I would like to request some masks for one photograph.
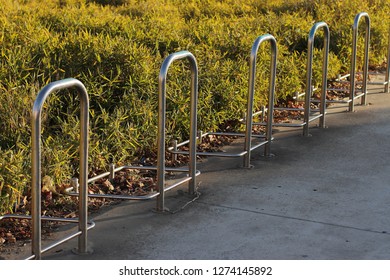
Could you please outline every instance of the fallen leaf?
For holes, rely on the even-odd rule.
[[[6,234],[8,243],[16,243],[16,239],[12,233],[8,233]]]
[[[76,213],[74,212],[72,212],[64,216],[66,218],[75,218],[76,217]]]

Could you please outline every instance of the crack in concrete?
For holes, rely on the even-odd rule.
[[[250,213],[258,214],[268,216],[280,218],[293,220],[300,221],[325,225],[336,227],[349,229],[366,232],[370,233],[381,234],[390,235],[390,232],[367,229],[351,226],[332,223],[313,220],[302,218],[295,217],[276,214],[253,210],[236,207],[216,204],[199,201],[195,201],[194,203],[204,204],[205,205],[218,207],[233,210],[242,211]]]

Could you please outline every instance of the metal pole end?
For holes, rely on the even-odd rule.
[[[243,168],[246,169],[253,169],[255,166],[251,164],[247,165],[244,165]]]
[[[202,130],[198,130],[197,133],[197,139],[198,137],[197,142],[196,144],[199,145],[202,143],[202,139],[203,131]]]
[[[76,193],[79,193],[79,179],[77,178],[73,178],[72,177],[71,182],[70,186],[74,189],[72,190]]]
[[[89,255],[93,254],[94,250],[93,252],[93,249],[89,248],[84,252],[81,252],[78,248],[74,248],[71,250],[73,254],[82,256],[83,255]]]
[[[115,177],[115,165],[114,163],[110,163],[109,166],[109,172],[110,172],[109,176],[109,180],[112,181]]]
[[[157,208],[153,208],[152,211],[153,213],[162,214],[168,214],[170,213],[170,209],[166,207],[162,208],[156,207]]]

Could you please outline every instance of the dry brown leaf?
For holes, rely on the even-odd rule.
[[[76,212],[72,212],[64,216],[66,218],[75,218],[76,216]]]

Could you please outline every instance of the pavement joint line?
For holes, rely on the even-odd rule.
[[[257,214],[274,217],[293,220],[306,222],[311,223],[326,225],[334,227],[344,228],[349,229],[366,232],[370,233],[390,235],[390,232],[367,229],[351,226],[319,221],[295,217],[276,214],[253,210],[245,209],[237,207],[222,205],[211,203],[204,202],[200,201],[194,201],[194,203],[204,204],[205,205],[234,210]]]

